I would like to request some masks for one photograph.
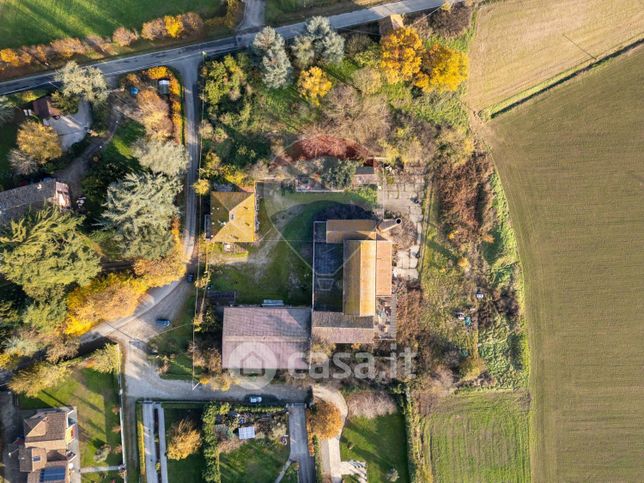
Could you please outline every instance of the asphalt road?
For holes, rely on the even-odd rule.
[[[216,56],[248,46],[254,37],[254,33],[244,33],[237,36],[191,44],[186,46],[171,48],[100,61],[93,64],[100,68],[106,76],[112,76],[160,65],[167,65],[181,70],[182,66],[189,65],[196,67],[205,56]],[[404,0],[399,2],[395,2],[336,15],[329,17],[332,26],[337,29],[345,29],[350,27],[374,22],[393,14],[413,13],[436,8],[443,4],[443,0]],[[0,95],[37,88],[50,84],[53,80],[53,71],[42,73],[0,83]],[[304,31],[304,21],[276,28],[288,40]]]
[[[157,450],[155,440],[155,433],[154,429],[155,425],[154,408],[154,403],[143,403],[142,408],[142,420],[144,440],[146,479],[147,483],[159,483],[158,474],[156,466],[158,459]]]
[[[298,478],[299,483],[315,483],[315,468],[313,458],[310,456],[308,448],[308,439],[306,425],[306,413],[304,404],[292,404],[288,406],[289,418],[289,432],[290,454],[289,458],[299,463]]]

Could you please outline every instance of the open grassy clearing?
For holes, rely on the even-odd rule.
[[[528,445],[528,400],[525,392],[492,391],[455,394],[442,401],[427,419],[425,429],[425,440],[429,446],[426,450],[426,454],[431,463],[434,482],[525,481],[530,480],[530,467]]]
[[[341,452],[342,460],[355,460],[367,462],[368,480],[376,482],[386,481],[387,472],[394,467],[398,472],[399,482],[403,483],[409,481],[407,458],[407,447],[404,418],[402,414],[397,413],[370,419],[359,417],[349,419],[343,429],[341,443]]]
[[[639,0],[618,0],[611,2],[599,0],[570,0],[564,3],[553,0],[509,0],[501,2],[493,2],[482,7],[478,14],[476,31],[470,54],[470,79],[468,85],[468,104],[477,111],[489,108],[494,112],[505,105],[528,94],[536,86],[542,88],[556,80],[559,75],[572,72],[640,38],[644,33],[644,14]]]
[[[92,34],[110,36],[117,27],[121,26],[139,28],[144,21],[164,15],[172,15],[189,11],[195,11],[205,16],[213,16],[218,12],[222,4],[222,0],[164,0],[160,1],[148,0],[30,0],[0,0],[0,48],[15,47],[40,43],[46,43],[56,38],[69,37],[84,37]]]
[[[533,401],[531,462],[534,481],[637,481],[644,471],[641,455],[644,438],[644,388],[642,381],[644,327],[641,323],[644,255],[644,204],[641,199],[644,174],[642,161],[644,118],[641,104],[643,77],[644,49],[636,49],[492,121],[488,136],[507,196],[525,274],[527,316],[532,354],[531,391]]]
[[[20,408],[25,409],[33,409],[68,405],[77,407],[80,439],[81,467],[90,466],[117,465],[121,463],[121,454],[114,453],[114,448],[121,445],[120,432],[113,432],[112,429],[119,425],[119,419],[118,412],[113,412],[113,408],[119,405],[116,377],[111,374],[103,374],[90,369],[77,368],[71,372],[70,376],[62,383],[56,387],[41,392],[36,398],[20,397]],[[113,449],[105,462],[99,463],[94,460],[94,455],[97,450],[107,442]]]

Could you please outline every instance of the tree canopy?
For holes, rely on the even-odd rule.
[[[201,445],[201,436],[199,431],[193,422],[187,419],[183,419],[176,423],[171,427],[170,432],[167,455],[169,459],[176,460],[184,459],[198,451]]]
[[[174,204],[174,198],[179,191],[180,185],[178,181],[167,177],[161,174],[145,173],[140,174],[128,173],[123,180],[113,183],[108,187],[102,224],[106,229],[113,230],[116,236],[116,240],[122,245],[125,256],[133,258],[157,259],[166,255],[173,248],[173,241],[170,229],[170,222],[177,213],[177,209]]]
[[[12,120],[14,115],[15,105],[8,97],[4,96],[0,96],[0,126]]]
[[[84,235],[80,232],[79,227],[82,222],[81,218],[54,208],[49,208],[10,223],[0,235],[0,272],[9,280],[21,286],[27,295],[35,299],[43,300],[49,297],[53,291],[62,289],[73,284],[86,284],[100,272],[99,256],[89,245]]]
[[[311,67],[310,69],[301,71],[298,81],[298,88],[303,97],[309,100],[314,105],[320,105],[320,98],[324,97],[332,88],[332,84],[327,75],[318,67]]]
[[[380,67],[388,83],[394,83],[412,80],[420,70],[424,49],[422,41],[414,28],[410,27],[406,27],[395,30],[381,39],[381,50]]]
[[[82,98],[92,103],[100,103],[106,101],[108,94],[108,90],[105,78],[100,70],[95,67],[81,67],[76,62],[70,61],[55,74],[55,80],[62,83],[61,93],[67,98]]]
[[[171,141],[150,140],[148,141],[141,141],[136,144],[133,149],[133,155],[138,159],[140,164],[145,167],[156,173],[162,173],[171,176],[176,176],[182,174],[186,170],[188,162],[188,153],[184,146]]]
[[[285,49],[285,43],[283,37],[276,32],[272,27],[264,27],[255,37],[252,46],[252,50],[258,62],[262,74],[262,78],[265,85],[270,88],[277,88],[284,87],[289,81],[291,77],[292,67]]]
[[[467,77],[468,65],[468,59],[465,53],[451,49],[440,44],[433,44],[424,55],[420,71],[416,80],[415,85],[424,91],[429,92],[434,90],[441,91],[455,91]]]
[[[51,127],[34,120],[27,120],[20,125],[17,135],[17,144],[19,149],[28,156],[35,159],[42,164],[52,159],[59,158],[62,154],[62,148],[56,131]]]

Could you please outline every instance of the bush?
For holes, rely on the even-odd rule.
[[[364,417],[370,419],[395,413],[397,409],[396,403],[390,395],[382,391],[360,391],[349,395],[346,400],[350,417]]]
[[[192,421],[185,419],[171,426],[167,452],[167,458],[174,460],[179,460],[184,459],[198,451],[201,446],[201,436],[198,430]]]
[[[120,352],[117,344],[108,344],[102,348],[95,351],[91,356],[88,363],[89,367],[98,372],[105,373],[112,373],[117,374],[120,370],[121,363],[120,356]]]
[[[134,30],[127,29],[123,27],[119,27],[113,32],[112,39],[114,43],[122,47],[128,46],[134,42],[138,39],[138,33]]]
[[[317,400],[309,412],[309,428],[312,434],[321,439],[328,439],[333,438],[339,435],[342,429],[342,421],[340,412],[334,404],[321,400]]]
[[[429,24],[437,34],[447,38],[457,36],[464,32],[470,25],[472,14],[472,7],[464,2],[460,2],[448,8],[440,8],[429,16]]]
[[[9,388],[13,391],[19,394],[23,394],[29,397],[36,397],[40,391],[56,386],[69,374],[69,367],[66,365],[56,365],[46,362],[40,362],[27,369],[22,370],[16,374],[9,383]]]
[[[334,160],[329,163],[330,165],[325,170],[321,177],[324,184],[337,189],[344,189],[350,186],[356,171],[357,163],[352,161],[346,161]]]

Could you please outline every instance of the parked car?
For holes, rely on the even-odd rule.
[[[262,402],[262,398],[261,396],[251,395],[252,396],[248,396],[248,399],[249,403],[254,404],[258,404]]]
[[[189,283],[193,283],[194,279],[194,274],[191,272],[186,275],[186,281]]]
[[[161,318],[157,318],[156,320],[156,324],[160,327],[161,327],[165,328],[170,326],[171,325],[171,321],[169,319]]]

